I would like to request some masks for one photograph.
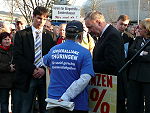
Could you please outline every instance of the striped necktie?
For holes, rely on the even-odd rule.
[[[40,31],[36,31],[35,34],[36,32],[35,44],[34,42],[35,52],[35,59],[34,64],[35,64],[37,68],[41,66],[42,64],[42,44],[40,36]]]

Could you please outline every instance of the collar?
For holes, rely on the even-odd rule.
[[[32,27],[32,32],[36,33],[34,32],[39,31],[42,33],[43,29],[43,27],[40,29],[36,29],[32,24],[31,29]]]
[[[106,25],[102,31],[100,38],[102,36],[105,31],[109,26],[111,24],[106,24]]]
[[[1,45],[0,44],[0,48],[6,51],[8,51],[10,47],[10,46],[5,47]]]

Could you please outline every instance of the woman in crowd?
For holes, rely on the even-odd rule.
[[[143,106],[144,104],[141,100],[142,98],[144,102],[145,101],[145,113],[150,113],[150,70],[150,42],[147,47],[135,58],[130,66],[129,72],[129,76],[128,99],[128,113],[142,113],[144,112],[140,110],[140,106]],[[136,38],[129,50],[129,55],[130,59],[140,48],[142,48],[145,43],[150,40],[150,18],[148,19],[144,19],[144,20],[140,22],[139,29],[140,36]]]
[[[0,113],[9,113],[8,109],[9,99],[9,92],[12,87],[13,82],[14,78],[14,74],[15,70],[14,65],[12,61],[13,61],[12,50],[11,37],[9,33],[7,32],[2,32],[0,35],[0,105],[1,109]]]

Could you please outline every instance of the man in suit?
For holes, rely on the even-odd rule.
[[[46,80],[45,69],[43,64],[42,57],[43,55],[47,54],[51,47],[52,47],[56,44],[53,41],[52,37],[48,31],[43,31],[43,27],[48,17],[48,11],[49,10],[44,7],[38,6],[34,9],[33,14],[33,21],[32,26],[23,30],[17,32],[15,36],[14,49],[14,57],[16,69],[16,78],[15,85],[14,87],[18,89],[22,95],[22,108],[21,113],[31,113],[32,105],[36,92],[38,96],[40,113],[46,113],[46,104],[45,100],[46,96]]]
[[[116,28],[120,33],[124,41],[124,46],[125,56],[127,59],[128,47],[132,44],[134,37],[131,33],[130,33],[126,31],[127,28],[130,20],[128,15],[120,15],[117,20],[116,27]]]
[[[125,89],[126,79],[124,75],[124,72],[118,73],[118,70],[123,66],[124,62],[124,54],[123,41],[118,31],[111,25],[106,23],[104,16],[99,12],[98,11],[94,11],[88,13],[85,18],[85,23],[89,31],[90,32],[98,37],[93,53],[93,64],[95,73],[101,73],[105,74],[116,75],[118,79],[117,92],[117,113],[125,113]]]

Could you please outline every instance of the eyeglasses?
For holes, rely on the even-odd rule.
[[[121,26],[123,26],[127,27],[128,25],[129,24],[120,23]]]

